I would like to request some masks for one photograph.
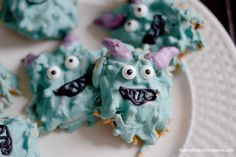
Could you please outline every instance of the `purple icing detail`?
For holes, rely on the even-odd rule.
[[[75,42],[78,42],[79,41],[79,37],[77,36],[73,33],[70,33],[65,37],[64,42],[64,46],[67,47],[68,47]]]
[[[161,49],[157,52],[151,52],[146,55],[145,54],[145,59],[151,60],[158,68],[162,69],[166,69],[169,65],[172,59],[180,53],[179,49],[175,47],[166,47]]]
[[[24,68],[25,67],[26,67],[30,66],[33,62],[35,60],[38,58],[38,55],[36,55],[32,53],[31,53],[27,55],[25,59],[23,59]]]
[[[0,125],[0,148],[2,155],[9,156],[10,156],[11,152],[12,152],[13,146],[12,140],[8,127],[5,125]]]
[[[108,29],[116,29],[125,24],[126,20],[126,17],[122,14],[112,15],[111,13],[107,13],[102,15],[101,16],[96,19],[95,18],[94,24],[102,26]]]
[[[113,57],[125,59],[131,59],[132,57],[132,51],[124,44],[120,41],[116,39],[111,39],[110,38],[103,40],[102,43],[109,51],[109,52]]]

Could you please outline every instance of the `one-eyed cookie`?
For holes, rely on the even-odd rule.
[[[76,26],[78,21],[77,14],[78,11],[77,2],[74,0],[19,0],[3,0],[2,10],[0,12],[0,16],[3,21],[4,26],[22,34],[32,39],[61,39],[65,37],[67,33]]]
[[[105,123],[109,122],[114,126],[113,134],[116,136],[120,135],[128,143],[136,143],[138,138],[145,143],[140,151],[143,152],[146,147],[147,146],[155,144],[158,139],[158,132],[165,131],[169,122],[171,110],[171,102],[170,93],[172,78],[168,74],[167,69],[172,58],[179,54],[179,50],[175,47],[166,47],[154,52],[145,51],[140,49],[136,49],[121,42],[121,41],[114,39],[105,39],[102,43],[108,50],[108,54],[100,59],[99,60],[94,68],[93,79],[94,86],[100,89],[101,93],[102,104],[97,109],[96,115],[102,119]]]
[[[28,120],[26,121],[21,118],[17,117],[13,118],[8,118],[0,119],[0,156],[7,157],[39,157],[38,144],[37,145],[38,140],[38,136],[39,134],[37,129],[37,125],[33,123]]]
[[[203,43],[201,35],[199,29],[202,23],[201,20],[191,15],[190,11],[185,9],[180,8],[175,0],[130,0],[124,4],[120,7],[113,11],[109,12],[103,14],[95,20],[95,24],[105,27],[108,31],[112,38],[116,38],[124,42],[132,45],[138,48],[142,47],[145,45],[149,45],[152,51],[156,51],[163,47],[168,46],[174,46],[180,49],[181,53],[184,53],[186,50],[191,51],[196,50],[202,47]]]
[[[64,44],[51,53],[44,53],[38,56],[32,54],[28,55],[24,61],[27,69],[30,80],[30,85],[33,96],[32,100],[27,110],[28,110],[29,116],[37,120],[41,121],[41,129],[42,133],[51,131],[57,128],[61,128],[71,132],[79,127],[86,122],[90,124],[94,123],[96,119],[93,115],[94,108],[99,101],[99,91],[92,86],[92,71],[96,60],[99,56],[100,53],[92,53],[83,47],[78,41],[74,35],[70,34],[65,40]]]
[[[4,65],[0,64],[0,114],[2,113],[2,109],[3,109],[13,103],[12,96],[13,95],[20,95],[21,93],[19,89],[18,80],[17,76],[12,72],[5,67]]]

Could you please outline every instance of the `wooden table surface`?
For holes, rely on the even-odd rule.
[[[236,26],[235,28],[236,20],[236,0],[201,0],[215,15],[221,22],[229,33],[234,42],[235,44],[236,42]]]

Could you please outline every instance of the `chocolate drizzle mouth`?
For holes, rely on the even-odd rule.
[[[148,30],[142,41],[145,44],[149,44],[153,45],[156,44],[156,40],[162,35],[165,33],[165,23],[166,25],[165,21],[161,15],[155,15],[153,19],[153,22],[152,22],[150,30]]]
[[[11,153],[13,148],[12,139],[10,135],[8,127],[5,125],[0,125],[0,147],[2,155],[9,156]]]
[[[45,3],[47,0],[40,0],[35,2],[35,0],[26,0],[27,3],[31,5],[37,5]]]
[[[133,104],[137,106],[140,106],[144,104],[149,101],[153,101],[157,99],[157,95],[160,93],[159,90],[145,89],[134,89],[126,88],[122,86],[120,86],[119,91],[121,95],[123,98],[124,99],[132,101]]]
[[[55,91],[54,92],[55,95],[58,96],[62,96],[73,97],[77,95],[83,91],[85,89],[86,85],[90,84],[91,80],[90,78],[92,78],[87,74],[85,74],[85,75],[77,79],[67,83],[62,86]]]

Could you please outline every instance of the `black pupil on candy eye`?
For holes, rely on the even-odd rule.
[[[55,75],[56,73],[55,69],[54,71],[53,69],[51,72],[52,75]]]
[[[131,24],[131,22],[128,22],[128,26],[132,25]]]
[[[138,11],[139,12],[143,11],[142,10],[139,6]]]
[[[73,61],[73,59],[69,59],[69,62],[72,63]]]
[[[128,69],[127,71],[127,75],[132,75],[133,71],[132,69]]]
[[[145,72],[147,75],[151,74],[151,70],[150,69],[146,69]]]

